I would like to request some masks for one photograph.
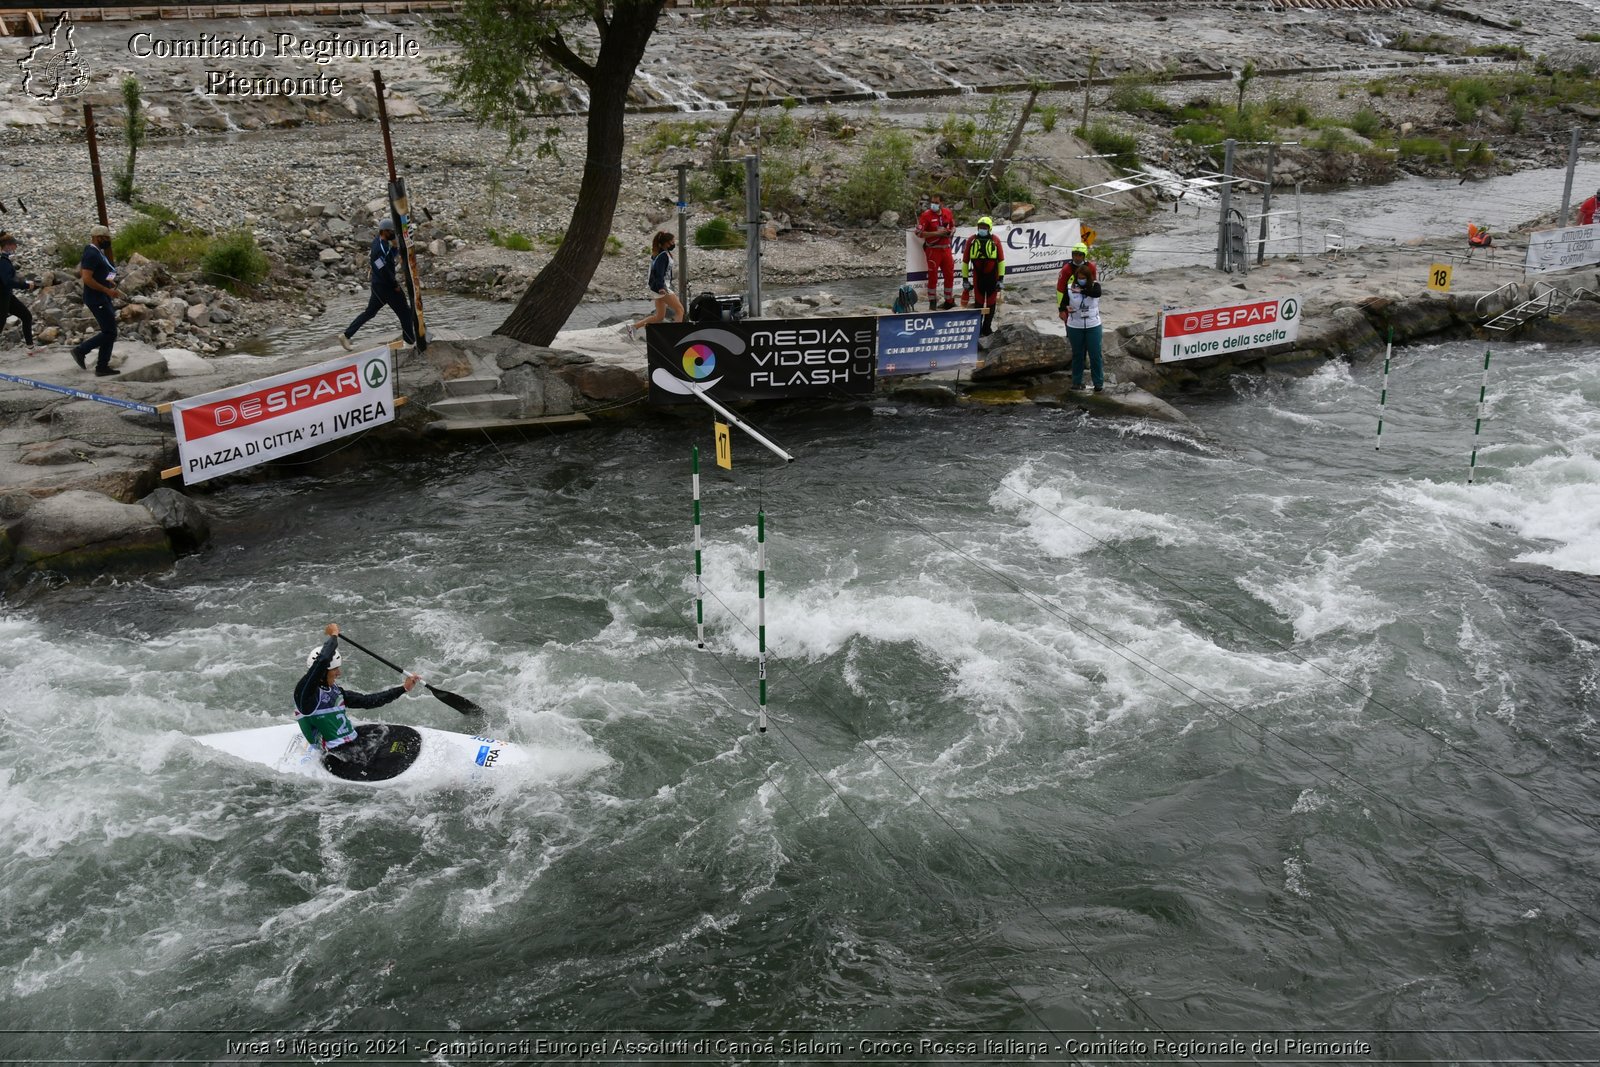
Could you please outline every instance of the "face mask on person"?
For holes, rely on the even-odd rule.
[[[982,237],[988,237],[992,231],[987,227],[979,227],[977,231],[978,235]]]

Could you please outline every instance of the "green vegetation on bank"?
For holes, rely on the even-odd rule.
[[[237,230],[208,234],[192,226],[167,206],[149,202],[135,202],[136,216],[113,233],[112,246],[116,262],[124,264],[136,254],[176,274],[193,271],[208,283],[239,293],[262,282],[270,272],[270,263],[250,230]],[[51,256],[56,266],[70,270],[77,267],[88,238],[59,230],[51,240]]]

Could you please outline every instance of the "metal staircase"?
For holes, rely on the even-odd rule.
[[[1508,332],[1534,320],[1558,315],[1576,302],[1587,298],[1600,300],[1600,294],[1583,287],[1568,290],[1537,280],[1533,286],[1533,295],[1499,314],[1480,323],[1482,329],[1500,332]],[[1481,315],[1483,303],[1504,290],[1517,288],[1518,283],[1510,283],[1482,297],[1474,307]]]

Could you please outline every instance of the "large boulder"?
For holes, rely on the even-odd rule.
[[[81,490],[70,490],[37,502],[21,519],[14,555],[16,563],[25,569],[46,570],[74,577],[91,577],[106,573],[143,572],[170,568],[176,557],[166,532],[147,508],[118,502],[100,494]]]
[[[174,551],[180,555],[196,551],[209,541],[211,533],[207,517],[197,503],[187,496],[171,488],[161,487],[139,500],[139,504],[146,508],[165,532]]]

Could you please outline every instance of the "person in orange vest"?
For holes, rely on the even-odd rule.
[[[992,218],[984,217],[978,221],[977,233],[966,241],[963,250],[962,276],[963,280],[963,304],[969,290],[975,292],[977,307],[984,313],[980,335],[992,334],[992,319],[1005,274],[1005,266],[1003,245],[992,233]]]
[[[1600,213],[1600,189],[1594,194],[1579,204],[1577,211],[1577,225],[1582,226],[1592,225],[1596,220],[1597,213]]]
[[[1087,266],[1091,281],[1098,281],[1098,270],[1096,264],[1088,260],[1088,246],[1081,242],[1073,247],[1069,259],[1063,266],[1059,273],[1056,287],[1058,308],[1066,309],[1066,295],[1080,267]]]
[[[952,213],[944,207],[942,194],[935,192],[930,194],[926,209],[918,216],[917,235],[923,242],[926,262],[928,303],[929,310],[937,309],[937,279],[942,273],[944,298],[943,309],[954,307],[954,264],[952,248],[952,239],[955,227]]]

